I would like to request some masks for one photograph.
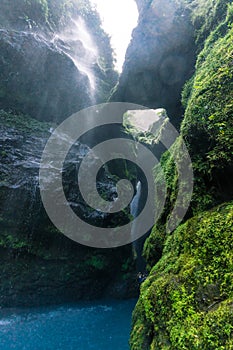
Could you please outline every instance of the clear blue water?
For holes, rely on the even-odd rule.
[[[33,309],[26,309],[22,310],[16,309],[0,310],[0,350],[6,350],[14,349],[21,350],[93,350],[129,350],[128,342],[130,331],[131,319],[132,311],[137,301],[133,300],[128,301],[116,301],[88,303],[84,303],[76,305],[68,305],[60,307]]]

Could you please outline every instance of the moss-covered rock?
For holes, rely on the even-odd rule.
[[[179,147],[182,137],[185,141],[191,157],[194,174],[194,190],[189,210],[184,220],[191,216],[213,207],[222,202],[230,200],[233,196],[232,178],[233,174],[233,106],[232,102],[233,80],[233,67],[232,63],[233,51],[232,4],[225,18],[210,35],[206,41],[205,46],[198,56],[195,75],[186,84],[183,91],[183,102],[186,109],[181,128],[181,135],[169,151],[162,156],[161,163],[162,169],[155,171],[155,181],[158,187],[164,174],[167,186],[167,197],[163,214],[153,229],[145,247],[145,255],[148,262],[148,266],[152,266],[161,256],[166,235],[166,224],[175,202],[179,185],[179,177],[174,161],[174,154],[182,161],[182,157],[179,157]]]
[[[233,172],[233,145],[232,141],[233,119],[232,93],[233,89],[233,49],[232,4],[227,5],[228,1],[205,1],[189,1],[191,11],[190,15],[194,24],[198,55],[194,75],[185,85],[182,98],[185,112],[181,127],[181,135],[170,149],[162,156],[161,163],[162,170],[155,169],[155,179],[158,187],[164,172],[167,186],[167,197],[163,213],[146,242],[144,252],[150,273],[148,278],[141,287],[141,294],[133,316],[133,327],[131,337],[131,349],[207,349],[232,349],[233,321],[232,258],[232,225],[233,205],[231,201],[233,196],[232,178]],[[183,220],[184,224],[178,227],[175,232],[169,234],[166,229],[177,195],[179,185],[179,178],[174,158],[175,154],[179,159],[179,145],[183,137],[185,141],[191,157],[194,173],[194,192],[189,210]]]
[[[188,146],[194,168],[196,184],[193,200],[193,208],[198,211],[202,210],[224,200],[232,198],[233,192],[231,180],[233,173],[233,102],[232,98],[233,84],[233,28],[232,24],[233,16],[233,6],[229,6],[227,18],[216,29],[209,37],[206,42],[203,50],[198,57],[195,75],[191,82],[185,88],[184,95],[188,95],[187,90],[189,90],[189,97],[186,101],[186,110],[181,129],[182,134]]]
[[[128,134],[140,143],[144,143],[151,146],[156,143],[158,143],[161,135],[161,131],[163,127],[164,127],[168,120],[166,110],[162,109],[150,110],[152,109],[146,109],[142,110],[131,110],[126,112],[123,117],[123,126]]]
[[[233,268],[232,262],[233,256],[232,236],[233,202],[223,205],[192,218],[178,228],[166,241],[162,258],[152,269],[149,276],[141,288],[141,294],[133,316],[133,327],[131,337],[131,349],[172,349],[176,350],[183,349],[201,349],[211,350],[230,349],[233,345],[232,341],[233,329],[233,292],[232,288]]]
[[[202,49],[205,41],[211,32],[211,31],[215,29],[218,24],[222,22],[225,18],[227,7],[230,2],[227,0],[214,0],[216,1],[208,0],[194,0],[190,2],[188,0],[187,2],[191,8],[191,16],[192,20],[195,30],[195,34],[197,46],[199,51]]]

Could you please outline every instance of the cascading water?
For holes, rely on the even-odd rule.
[[[98,59],[98,50],[84,20],[80,16],[76,20],[72,19],[71,21],[71,25],[62,32],[55,35],[52,41],[57,47],[65,52],[71,59],[79,71],[84,74],[88,78],[90,86],[91,92],[92,102],[94,102],[95,96],[96,82],[95,75],[93,70],[93,66],[97,63]]]
[[[146,263],[145,262],[144,258],[142,257],[143,245],[145,240],[145,236],[142,237],[135,241],[136,227],[135,219],[132,224],[131,232],[132,242],[133,249],[136,256],[136,268],[138,272],[145,272]],[[134,219],[140,214],[142,201],[143,193],[142,183],[138,180],[136,187],[136,193],[130,205],[130,212]]]
[[[139,212],[139,205],[141,194],[141,183],[142,182],[138,181],[136,187],[136,193],[130,205],[130,212],[134,219],[135,218],[136,218]],[[134,237],[135,229],[135,223],[132,224],[131,236],[133,241],[133,246],[135,243],[135,235]]]

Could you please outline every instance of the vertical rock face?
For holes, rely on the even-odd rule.
[[[140,12],[139,23],[137,27],[134,31],[132,40],[127,52],[122,75],[118,86],[112,98],[114,100],[132,102],[137,103],[152,108],[165,108],[173,122],[178,125],[182,112],[180,97],[183,84],[191,75],[194,69],[195,55],[195,48],[193,30],[189,17],[189,11],[182,4],[182,2],[154,0],[149,2],[137,1]]]
[[[23,32],[0,30],[0,47],[1,53],[0,62],[1,66],[0,77],[0,109],[19,111],[23,113],[28,114],[40,120],[60,122],[71,114],[91,104],[91,89],[90,82],[87,75],[77,69],[72,59],[56,46],[37,34]]]
[[[150,4],[151,0],[136,0],[136,2],[138,9],[139,12],[142,12],[145,7]]]
[[[182,100],[185,111],[180,130],[180,135],[169,151],[164,153],[161,160],[161,173],[155,171],[155,184],[160,187],[161,174],[165,174],[168,195],[162,215],[154,227],[144,246],[144,255],[148,264],[149,276],[140,288],[140,297],[133,315],[133,324],[130,343],[132,350],[151,349],[201,349],[211,350],[232,348],[232,299],[233,295],[231,279],[232,281],[232,221],[233,209],[232,205],[233,191],[232,181],[233,165],[233,123],[233,105],[232,101],[233,79],[233,5],[226,0],[206,1],[196,0],[187,2],[191,7],[190,17],[194,26],[198,53],[194,76],[185,84],[182,94]],[[191,157],[194,174],[194,190],[188,213],[179,227],[171,233],[167,231],[166,227],[177,199],[177,189],[182,189],[184,201],[188,192],[179,183],[180,179],[173,157],[179,154],[179,143],[184,138]],[[182,153],[179,160],[182,164],[184,157]]]
[[[133,283],[129,282],[132,275],[129,270],[133,271],[133,258],[130,246],[117,249],[101,250],[83,246],[63,236],[51,223],[43,207],[40,196],[38,180],[41,156],[45,145],[55,124],[44,123],[48,121],[59,123],[74,112],[96,103],[106,101],[112,87],[116,84],[117,75],[113,68],[113,57],[109,39],[102,29],[99,17],[91,7],[89,1],[43,0],[3,0],[1,4],[0,21],[0,179],[0,251],[1,255],[0,280],[0,306],[25,306],[67,302],[82,299],[97,298],[103,296],[108,287],[113,297],[132,295],[135,291]],[[100,213],[92,212],[76,191],[77,179],[76,167],[88,150],[88,146],[80,144],[70,155],[63,183],[69,197],[70,205],[81,211],[86,221],[101,224],[103,220]],[[115,182],[108,178],[109,173],[102,172],[96,186],[102,195],[115,191]],[[127,213],[117,220],[128,220]],[[111,224],[114,218],[107,217],[107,225]],[[120,285],[121,291],[117,292]]]
[[[15,1],[3,2],[0,17],[0,45],[1,55],[0,62],[1,66],[0,75],[0,109],[9,110],[26,114],[40,120],[60,122],[73,113],[81,109],[99,102],[106,102],[111,90],[116,83],[117,75],[113,68],[113,58],[109,38],[100,27],[101,23],[97,13],[91,7],[89,3],[81,3],[67,4],[61,0],[54,7],[54,1],[46,1],[27,2]]]
[[[64,236],[51,222],[44,209],[41,199],[38,181],[41,156],[51,130],[51,124],[20,115],[9,114],[1,111],[0,116],[0,251],[1,255],[0,274],[0,306],[4,307],[41,305],[76,301],[80,299],[95,299],[105,295],[107,288],[113,297],[133,297],[137,291],[134,286],[132,249],[130,245],[114,249],[96,249],[81,245]],[[126,213],[116,218],[88,207],[77,188],[78,184],[78,165],[90,150],[88,146],[77,142],[70,152],[64,165],[63,186],[69,205],[77,215],[95,227],[101,226],[104,220],[106,225],[114,225],[114,220],[123,224],[129,219]],[[103,170],[96,184],[99,191],[112,199],[116,192],[115,181],[109,172]],[[93,157],[85,169],[87,174],[92,171],[92,166],[97,158],[93,153]],[[46,177],[49,182],[51,173]],[[87,232],[79,232],[81,236]]]

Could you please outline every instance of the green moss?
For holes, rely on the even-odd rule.
[[[107,266],[107,260],[105,256],[97,255],[91,255],[86,261],[86,265],[93,268],[97,270],[104,270]]]
[[[233,203],[228,203],[192,218],[178,228],[173,235],[167,238],[162,259],[155,265],[147,279],[141,287],[141,295],[134,314],[131,338],[131,349],[172,349],[177,350],[182,349],[204,349],[208,350],[223,349],[231,349],[232,343],[233,322],[232,304],[233,290],[231,282],[233,277],[233,249],[232,238]],[[141,346],[146,342],[147,346]]]
[[[180,208],[187,208],[190,200],[189,196],[190,192],[190,185],[185,178],[181,179],[179,177],[178,172],[186,172],[186,157],[184,157],[183,148],[183,142],[181,137],[178,137],[176,141],[170,149],[162,155],[160,163],[161,166],[157,166],[154,170],[155,182],[155,186],[161,191],[164,187],[164,179],[166,184],[166,193],[159,192],[155,202],[157,206],[163,205],[163,203],[160,204],[160,198],[164,198],[164,195],[166,195],[166,199],[163,211],[161,216],[153,228],[151,233],[145,244],[144,251],[144,255],[148,263],[148,269],[150,269],[161,257],[165,240],[167,235],[167,223],[171,221],[173,223],[180,222],[178,215],[173,213],[171,217],[172,210],[175,205]],[[183,195],[177,200],[178,188],[183,188]]]
[[[232,200],[232,195],[233,135],[233,28],[232,24],[233,14],[233,4],[227,6],[228,1],[199,1],[189,2],[193,13],[193,22],[195,26],[199,53],[194,76],[186,84],[181,97],[186,110],[181,128],[181,135],[169,151],[164,154],[161,160],[161,169],[155,168],[155,181],[158,189],[165,176],[167,188],[167,197],[163,213],[146,242],[144,252],[150,273],[146,281],[142,284],[140,297],[134,313],[130,345],[133,350],[149,349],[153,350],[164,349],[177,350],[182,349],[201,349],[210,350],[233,349],[233,290],[232,284],[233,272],[233,250],[232,241],[233,203],[224,204],[209,210],[218,204]],[[178,153],[181,138],[185,139],[191,158],[194,171],[194,193],[188,213],[184,219],[185,223],[180,225],[173,234],[166,234],[166,226],[177,196],[178,176],[174,160],[174,154],[182,166],[182,160]]]
[[[0,110],[0,121],[1,125],[5,125],[4,126],[13,128],[19,132],[26,133],[41,135],[41,134],[45,134],[49,135],[49,129],[53,126],[55,126],[51,123],[41,122],[34,119],[26,115],[19,114],[15,115],[14,113],[10,112],[6,112],[2,110]]]
[[[201,49],[205,40],[220,22],[224,20],[226,12],[227,6],[230,2],[227,0],[195,0],[190,3],[191,10],[192,16],[191,14],[193,24],[196,32],[196,41],[198,45],[199,49]]]
[[[6,232],[2,232],[0,236],[0,246],[4,248],[8,248],[17,250],[20,249],[28,248],[28,244],[25,240],[10,234],[7,234]]]
[[[24,234],[22,232],[21,234],[17,233],[18,234],[11,233],[6,230],[3,230],[0,235],[0,247],[8,250],[9,251],[14,251],[17,256],[17,253],[23,253],[23,252],[35,257],[45,259],[43,260],[48,260],[60,258],[59,253],[60,252],[54,252],[54,250],[52,249],[48,249],[43,243],[35,244],[35,242]],[[4,219],[3,222],[0,221],[3,225],[6,223]]]
[[[164,188],[163,183],[165,178],[166,186],[166,194],[167,192],[166,200],[164,208],[162,215],[156,224],[153,228],[151,233],[145,243],[144,248],[144,256],[148,264],[147,265],[149,271],[152,267],[161,257],[166,236],[166,221],[169,214],[174,204],[177,191],[178,179],[178,175],[173,156],[177,143],[175,143],[170,150],[164,153],[160,161],[160,166],[158,166],[154,169],[154,173],[155,181],[156,188]]]
[[[187,143],[192,160],[195,173],[195,193],[193,199],[193,207],[200,211],[222,200],[222,195],[229,193],[229,187],[227,181],[221,179],[221,174],[224,174],[226,180],[230,176],[229,172],[232,165],[233,145],[233,102],[232,98],[233,84],[233,37],[232,18],[231,14],[233,6],[229,7],[227,19],[228,27],[224,21],[224,28],[228,30],[222,38],[221,24],[211,35],[204,49],[199,56],[197,62],[196,72],[192,87],[187,84],[183,95],[188,95],[187,89],[190,93],[190,98],[185,100],[187,107],[181,129],[182,135]],[[203,202],[203,194],[206,198]]]
[[[199,213],[212,207],[224,201],[229,200],[232,196],[232,188],[230,179],[232,178],[233,154],[233,101],[232,97],[233,85],[233,30],[232,26],[233,12],[233,5],[229,5],[227,14],[225,14],[225,18],[210,35],[206,41],[205,47],[199,55],[197,61],[195,74],[186,84],[184,88],[182,98],[183,104],[186,109],[184,118],[181,128],[181,136],[185,141],[191,157],[194,174],[194,192],[190,209],[190,215]],[[161,227],[166,224],[177,194],[178,178],[176,168],[173,161],[173,155],[178,152],[180,139],[178,139],[169,152],[165,153],[162,158],[161,163],[165,176],[167,187],[167,199],[163,215],[157,225],[154,229],[150,238],[152,246],[162,232],[163,237],[161,243],[163,244],[164,233]],[[163,175],[161,171],[155,171],[155,182],[159,186]],[[146,255],[150,262],[151,257],[149,253],[151,248],[146,247]]]

